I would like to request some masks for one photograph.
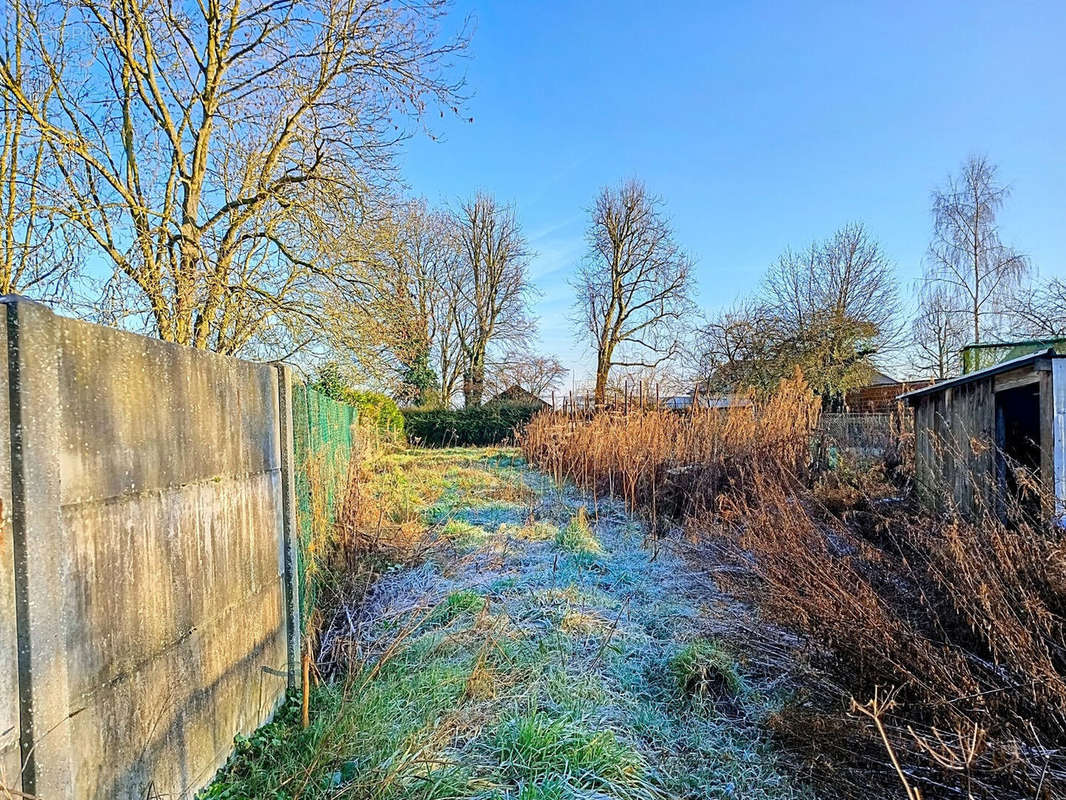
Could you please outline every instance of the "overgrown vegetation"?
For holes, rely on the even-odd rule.
[[[412,444],[430,447],[486,446],[513,441],[518,433],[540,409],[539,405],[504,403],[491,403],[487,405],[460,409],[404,409],[402,413],[405,421],[408,438]]]
[[[1052,798],[1066,793],[1066,757],[1058,747],[1066,738],[1066,551],[1059,527],[1015,512],[1008,521],[988,510],[973,521],[928,512],[911,499],[907,466],[850,472],[844,463],[828,475],[812,468],[811,437],[815,399],[799,377],[783,383],[776,396],[760,407],[672,416],[658,413],[603,414],[584,421],[549,413],[534,419],[522,443],[529,458],[561,481],[572,481],[599,496],[617,494],[655,519],[666,511],[686,525],[692,555],[702,563],[729,570],[731,588],[759,603],[768,618],[804,635],[800,646],[770,648],[781,670],[808,665],[795,700],[775,717],[775,729],[831,793],[857,798],[897,792],[902,779],[909,797]],[[709,653],[692,652],[673,665],[685,685],[719,674]]]
[[[589,496],[562,490],[526,469],[514,451],[453,449],[376,452],[361,462],[358,501],[344,518],[361,555],[356,566],[372,580],[337,582],[314,644],[316,674],[307,728],[302,727],[299,701],[284,706],[276,721],[237,743],[237,749],[204,798],[474,798],[481,800],[744,798],[763,800],[804,797],[804,790],[780,770],[764,728],[781,704],[772,678],[761,674],[744,675],[759,691],[740,691],[727,710],[680,695],[669,671],[688,647],[708,640],[695,608],[709,598],[676,556],[644,548],[646,532],[615,501],[604,500],[593,516]],[[714,657],[725,674],[742,674],[723,644]]]
[[[610,412],[577,417],[564,413],[546,413],[534,417],[521,438],[521,446],[530,460],[559,481],[571,480],[590,491],[595,498],[611,495],[622,496],[631,509],[648,508],[654,524],[663,513],[679,519],[713,509],[721,492],[736,483],[749,464],[772,460],[796,472],[807,471],[810,432],[818,419],[820,404],[799,375],[781,384],[781,390],[755,412],[752,406],[740,405],[727,412],[707,409],[691,416],[657,410],[630,413]]]
[[[376,432],[385,442],[396,443],[403,440],[404,430],[404,418],[394,400],[379,392],[355,389],[343,381],[336,367],[328,365],[315,382],[311,384],[313,388],[342,403],[356,407],[361,425],[365,428]]]

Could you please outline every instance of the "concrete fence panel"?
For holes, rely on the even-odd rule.
[[[6,298],[4,309],[8,384],[0,402],[0,443],[10,455],[0,472],[5,510],[0,555],[0,637],[0,761],[8,784],[21,756],[24,791],[45,798],[102,798],[191,797],[228,757],[235,733],[248,733],[271,717],[292,678],[298,626],[291,589],[293,555],[286,532],[293,530],[291,403],[287,402],[288,372],[55,316],[39,305]],[[8,645],[13,629],[20,647],[15,655]]]

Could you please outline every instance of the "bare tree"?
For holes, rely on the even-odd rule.
[[[1028,286],[1014,294],[1007,304],[1007,310],[1013,330],[1019,335],[1031,339],[1048,339],[1066,336],[1066,281],[1059,278],[1052,278]]]
[[[997,216],[1009,194],[1009,189],[998,181],[996,166],[983,157],[971,156],[962,166],[959,177],[949,176],[944,187],[934,190],[932,197],[934,232],[928,251],[927,279],[942,285],[957,305],[959,313],[966,314],[973,343],[980,343],[991,323],[1003,310],[1003,303],[1028,270],[1028,258],[1001,241]]]
[[[715,389],[747,387],[767,392],[799,366],[813,387],[829,402],[866,381],[872,373],[874,361],[900,346],[899,301],[892,263],[861,223],[846,225],[825,241],[813,243],[802,251],[787,250],[770,269],[757,296],[705,324],[697,334],[697,352],[705,359],[703,373]]]
[[[841,228],[825,241],[812,244],[799,254],[788,250],[770,270],[764,285],[764,295],[767,304],[779,321],[800,336],[818,318],[824,316],[839,321],[863,322],[875,331],[870,346],[882,352],[898,342],[900,305],[893,264],[861,223],[850,223]]]
[[[559,387],[569,371],[559,360],[552,356],[543,356],[522,352],[506,352],[490,368],[489,373],[494,392],[499,393],[516,385],[539,397]]]
[[[385,290],[377,306],[385,323],[387,347],[394,357],[401,381],[398,396],[423,406],[446,402],[454,391],[461,369],[461,360],[454,328],[455,310],[460,298],[451,290],[461,265],[459,243],[453,217],[445,212],[430,210],[423,199],[407,203],[400,209],[380,278],[375,284]]]
[[[776,385],[783,372],[781,346],[785,334],[777,328],[777,321],[757,299],[737,303],[734,307],[712,316],[696,330],[686,358],[690,370],[698,382],[713,392],[726,392],[741,388],[769,389]]]
[[[578,294],[575,309],[580,332],[591,334],[597,354],[595,400],[603,403],[612,366],[653,367],[678,354],[680,323],[692,305],[692,262],[674,240],[674,234],[664,214],[662,199],[649,194],[642,183],[630,180],[615,188],[604,188],[595,201],[587,234],[589,252],[573,283]]]
[[[115,270],[108,292],[113,315],[140,314],[162,339],[225,352],[238,352],[279,321],[297,319],[304,325],[323,320],[323,293],[344,292],[352,267],[368,255],[332,250],[339,229],[366,223],[375,181],[385,177],[403,120],[420,117],[430,104],[453,107],[460,85],[447,77],[448,57],[464,45],[464,39],[442,39],[437,30],[448,0],[350,0],[254,0],[249,4],[209,2],[177,5],[149,0],[123,2],[23,0],[19,7],[22,67],[6,56],[0,66],[0,93],[29,120],[46,143],[56,169],[34,181],[51,211],[76,224]],[[44,94],[32,94],[43,80]]]
[[[486,365],[490,347],[521,347],[533,332],[533,324],[527,313],[527,301],[531,290],[526,274],[530,253],[511,207],[502,205],[486,194],[480,194],[462,205],[456,216],[463,268],[454,289],[460,301],[455,310],[454,329],[463,358],[463,394],[466,407],[480,406],[484,394]]]
[[[34,125],[31,115],[6,93],[0,93],[0,238],[0,294],[20,293],[40,299],[53,300],[63,298],[73,275],[76,262],[69,238],[71,231],[62,218],[51,211],[43,200],[39,186],[42,173],[51,166],[51,156],[46,142]],[[25,28],[27,24],[23,10],[23,0],[0,1],[2,60],[25,87],[26,100],[38,107],[48,102],[47,82],[29,72],[24,53]]]
[[[912,333],[916,362],[915,366],[924,373],[939,379],[951,377],[958,372],[960,361],[959,351],[965,343],[967,328],[964,317],[959,315],[952,296],[944,286],[936,284],[927,284],[923,287],[918,313],[912,323]]]

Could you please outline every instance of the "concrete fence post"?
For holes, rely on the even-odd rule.
[[[278,373],[281,469],[285,596],[287,629],[287,671],[288,687],[293,690],[298,686],[301,655],[301,610],[299,584],[299,528],[296,509],[295,486],[293,395],[293,379],[291,367],[281,364],[276,364]]]
[[[60,538],[63,534],[60,504],[58,351],[56,318],[47,307],[15,296],[2,296],[6,317],[10,452],[0,456],[10,458],[12,545],[14,576],[23,793],[50,799],[74,797],[73,746],[71,734],[66,629],[72,617],[70,555]]]

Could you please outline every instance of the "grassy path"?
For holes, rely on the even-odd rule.
[[[715,636],[715,620],[730,612],[728,603],[668,548],[646,548],[645,529],[617,503],[591,500],[571,489],[560,490],[526,467],[512,450],[455,450],[393,453],[375,467],[375,490],[396,525],[422,525],[432,546],[421,563],[389,567],[353,611],[339,615],[323,635],[323,660],[356,664],[345,679],[322,684],[315,692],[312,727],[301,732],[290,710],[244,743],[206,797],[490,798],[494,800],[806,797],[777,766],[763,725],[783,700],[772,676],[760,677]]]

